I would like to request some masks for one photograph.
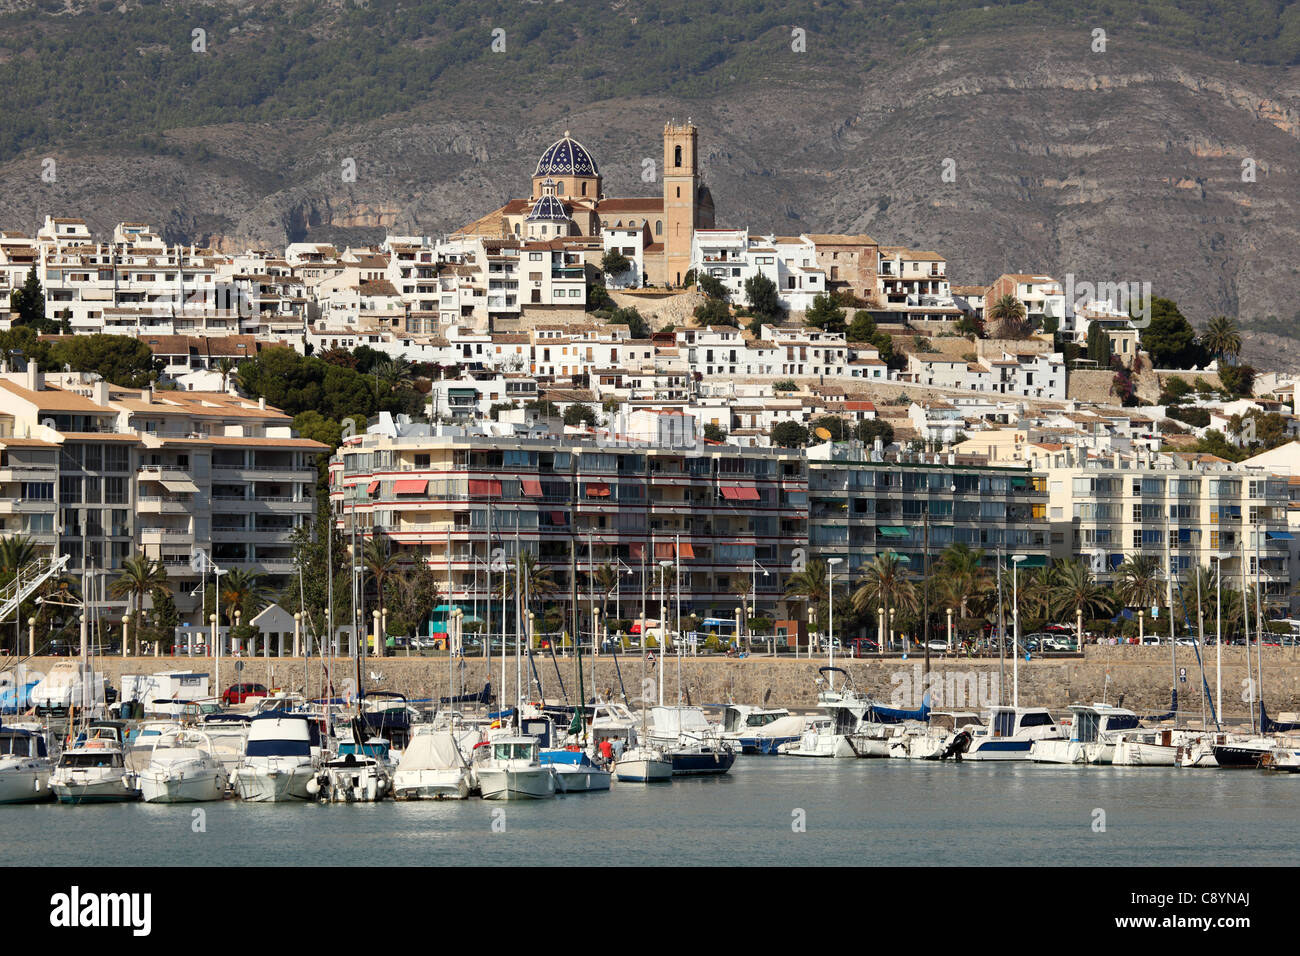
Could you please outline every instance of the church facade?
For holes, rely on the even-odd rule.
[[[531,196],[513,200],[454,233],[453,238],[470,236],[525,242],[560,242],[573,238],[590,250],[592,239],[637,234],[642,274],[634,285],[681,287],[690,268],[694,231],[714,227],[714,205],[708,189],[701,180],[698,158],[698,129],[690,123],[667,122],[663,131],[662,195],[637,198],[606,197],[599,167],[589,151],[567,132],[541,155],[533,173]],[[620,248],[618,243],[603,242],[605,247]]]

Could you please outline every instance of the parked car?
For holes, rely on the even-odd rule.
[[[238,683],[229,686],[221,697],[224,705],[243,704],[249,697],[263,697],[267,695],[267,688],[263,685],[255,683]]]
[[[850,641],[850,650],[854,656],[862,656],[869,653],[874,654],[878,653],[880,648],[878,643],[875,639],[869,638],[857,638]]]

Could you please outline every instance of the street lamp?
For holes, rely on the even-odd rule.
[[[885,633],[886,621],[885,608],[882,606],[878,606],[878,655],[883,656],[885,652]]]
[[[673,561],[666,559],[661,559],[659,563],[661,568],[660,581],[661,589],[660,626],[660,643],[661,653],[666,651],[667,647],[666,640],[667,626],[667,594],[666,581],[668,568],[673,565]]]
[[[953,622],[954,608],[947,608],[947,651],[949,654],[953,653]]]
[[[833,617],[833,576],[835,565],[842,563],[843,559],[837,557],[827,558],[828,588],[828,634],[829,662],[832,669],[834,664],[834,640]],[[829,671],[828,676],[828,689],[833,691],[833,671]]]
[[[1018,567],[1020,563],[1027,560],[1029,556],[1022,554],[1015,554],[1011,556],[1013,564],[1013,628],[1015,648],[1013,654],[1013,707],[1018,707],[1018,663],[1020,651],[1020,632],[1018,598]]]

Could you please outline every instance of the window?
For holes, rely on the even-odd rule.
[[[682,146],[676,145],[674,153],[674,163],[675,167],[682,167]],[[680,190],[678,190],[679,194]]]
[[[54,500],[54,487],[53,482],[22,482],[22,498],[27,501]]]

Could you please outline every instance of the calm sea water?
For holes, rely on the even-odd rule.
[[[376,805],[265,804],[0,806],[0,863],[4,865],[463,865],[467,864],[770,865],[1292,865],[1300,845],[1300,776],[1233,771],[935,763],[893,760],[805,760],[776,757],[741,757],[727,777],[683,779],[660,785],[613,784],[612,791],[528,802],[387,802]],[[192,811],[200,805],[206,814],[206,832],[192,832]],[[492,832],[493,810],[505,810],[505,832]],[[1105,811],[1105,832],[1094,831],[1095,810]],[[800,810],[805,832],[794,831]]]

